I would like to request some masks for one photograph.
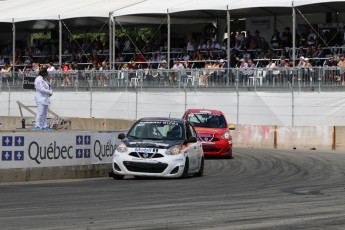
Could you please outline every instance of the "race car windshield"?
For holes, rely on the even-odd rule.
[[[155,120],[153,121],[141,121],[135,124],[130,130],[127,135],[127,137],[137,139],[162,140],[183,140],[184,138],[184,132],[183,125],[179,123],[172,121],[159,121]]]
[[[219,128],[227,128],[227,125],[224,116],[219,114],[203,113],[189,113],[187,117],[187,121],[191,122],[196,127]]]

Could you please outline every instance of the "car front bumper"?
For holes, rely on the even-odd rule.
[[[113,157],[112,164],[112,168],[114,173],[120,175],[142,176],[159,177],[169,177],[173,178],[176,177],[180,177],[183,173],[185,166],[185,158],[184,154],[172,155],[165,155],[159,158],[144,158],[134,157],[127,154],[129,153],[120,153],[117,151],[115,151]]]

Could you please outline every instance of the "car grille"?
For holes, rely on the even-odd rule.
[[[217,148],[213,146],[209,146],[203,145],[202,147],[204,152],[217,152],[221,150],[221,148]]]
[[[164,163],[150,163],[138,162],[124,161],[123,163],[125,167],[126,167],[128,171],[134,172],[153,173],[162,173],[168,166],[168,164]]]
[[[202,133],[204,134],[198,134],[198,136],[200,140],[201,141],[206,142],[210,142],[219,141],[219,139],[218,138],[214,138],[216,137],[212,134],[208,134]]]
[[[129,153],[130,156],[140,158],[160,158],[165,157],[162,154],[158,153],[150,153],[136,152],[133,152]]]

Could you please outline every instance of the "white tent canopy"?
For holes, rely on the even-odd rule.
[[[109,17],[111,11],[142,2],[143,0],[69,0],[20,0],[9,0],[1,2],[0,15],[0,22],[18,22],[34,20],[57,20],[62,19],[86,17]]]

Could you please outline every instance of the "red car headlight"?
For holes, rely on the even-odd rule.
[[[222,134],[221,138],[226,140],[230,139],[231,136],[229,132],[226,132]]]

